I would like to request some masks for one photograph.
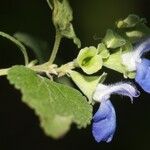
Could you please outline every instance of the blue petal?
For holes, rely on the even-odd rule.
[[[142,59],[142,61],[139,65],[138,63],[136,76],[135,78],[135,81],[142,87],[144,91],[150,93],[150,60],[146,59]]]
[[[92,132],[94,137],[97,142],[106,141],[106,142],[110,142],[112,139],[115,132],[116,126],[116,114],[113,106],[111,102],[109,101],[111,100],[107,100],[102,102],[101,102],[100,106],[98,110],[95,114],[93,118],[93,122],[94,120],[92,127]]]

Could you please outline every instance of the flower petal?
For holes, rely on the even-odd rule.
[[[110,142],[112,139],[115,132],[116,126],[116,114],[113,106],[111,102],[109,101],[111,100],[106,100],[108,101],[103,101],[100,105],[99,109],[98,110],[95,114],[93,118],[94,121],[92,127],[92,133],[96,141],[99,142],[103,141]]]
[[[123,54],[122,57],[122,61],[123,65],[125,65],[127,67],[128,71],[135,71],[137,68],[138,63],[141,63],[141,56],[145,53],[149,51],[150,51],[150,37],[145,39],[144,39],[139,42],[134,48],[133,51],[128,52]]]
[[[145,91],[149,93],[150,93],[150,60],[146,59],[142,59],[142,62],[138,64],[137,69],[135,80],[143,89]]]
[[[97,101],[101,102],[106,100],[109,99],[110,95],[115,93],[116,94],[127,96],[129,96],[131,99],[132,101],[133,97],[138,97],[140,93],[131,83],[124,83],[120,82],[115,84],[114,84],[106,86],[107,85],[100,84],[98,85],[94,94],[93,97],[94,100]]]
[[[150,37],[142,40],[135,46],[133,51],[137,52],[136,53],[136,55],[139,55],[140,57],[145,53],[149,51],[150,51]]]

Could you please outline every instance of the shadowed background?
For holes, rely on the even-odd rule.
[[[106,150],[113,150],[120,149],[124,150],[129,149],[146,150],[150,148],[149,138],[150,132],[150,95],[143,92],[139,98],[135,100],[134,104],[130,103],[129,98],[122,98],[118,96],[112,96],[112,101],[116,110],[117,116],[117,129],[113,140],[110,144],[102,143],[96,143],[93,138],[91,132],[91,126],[85,129],[79,130],[73,125],[70,132],[63,138],[58,140],[54,140],[46,136],[45,135],[39,126],[39,121],[31,109],[21,102],[21,94],[11,86],[9,84],[5,77],[1,77],[0,80],[0,150],[48,150],[53,149],[70,150],[83,149],[92,150],[90,149],[99,150],[103,149]],[[108,0],[110,1],[102,0],[69,0],[74,12],[74,18],[73,22],[76,32],[82,43],[82,47],[94,45],[96,46],[104,35],[107,29],[112,27],[115,21],[126,16],[131,13],[135,13],[142,17],[146,17],[150,25],[150,16],[149,14],[150,4],[149,0]],[[49,43],[51,50],[53,45],[55,32],[51,20],[51,12],[48,7],[45,0],[6,0],[0,2],[0,30],[10,34],[12,34],[18,31],[26,32],[41,38]],[[23,64],[23,59],[22,54],[18,50],[16,46],[7,40],[0,38],[0,68],[5,68],[15,64]],[[71,40],[63,39],[58,55],[59,60],[71,61],[78,54],[78,50]],[[107,83],[123,80],[122,75],[116,72],[109,70],[104,70],[111,74],[107,78]],[[30,52],[31,58],[34,58],[34,54]]]

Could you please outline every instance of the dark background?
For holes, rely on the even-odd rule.
[[[146,150],[150,149],[149,134],[150,136],[150,96],[142,91],[140,98],[134,100],[134,104],[131,104],[128,98],[122,98],[118,96],[112,96],[111,98],[117,113],[117,129],[113,140],[110,144],[102,143],[96,143],[93,138],[91,132],[91,125],[86,129],[79,130],[73,125],[70,132],[63,138],[58,140],[54,140],[46,136],[45,135],[39,126],[39,119],[35,116],[33,111],[20,101],[21,97],[20,92],[14,89],[8,82],[4,76],[0,80],[0,150],[48,150],[52,149],[57,150],[57,149],[68,150],[84,149],[91,150],[91,149],[98,150],[104,149],[105,150],[114,150],[118,149],[127,150],[135,149],[140,150]],[[129,13],[136,13],[142,17],[146,17],[150,24],[150,13],[149,15],[150,4],[149,0],[81,0],[69,0],[74,11],[74,19],[73,23],[77,34],[82,42],[82,47],[93,45],[97,45],[99,43],[99,39],[103,37],[107,28],[111,28],[117,19],[126,17]],[[48,42],[51,49],[54,41],[54,29],[51,20],[51,12],[46,4],[45,0],[4,0],[0,2],[0,30],[12,34],[18,31],[26,32],[39,37]],[[15,64],[23,64],[23,59],[22,55],[18,50],[16,46],[7,40],[0,38],[0,68],[5,68]],[[77,55],[78,51],[72,42],[72,41],[64,39],[62,43],[58,55],[60,59],[68,61],[73,59]],[[113,82],[123,80],[122,75],[110,70],[105,70],[111,74],[106,81],[113,83]],[[32,52],[30,57],[33,57]]]

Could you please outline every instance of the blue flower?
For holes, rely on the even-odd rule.
[[[102,102],[98,110],[95,114],[93,118],[94,123],[93,121],[92,132],[94,137],[97,142],[103,141],[110,142],[112,139],[115,132],[116,126],[116,116],[114,108],[111,102],[109,101],[111,100],[107,100],[107,101]]]
[[[142,59],[142,62],[138,64],[137,69],[135,80],[143,89],[145,91],[149,93],[150,93],[150,60],[146,59]]]
[[[149,51],[150,51],[150,38],[148,38],[144,40],[137,45],[133,50],[133,51],[126,53],[122,55],[123,64],[126,66],[129,71],[136,71],[136,75],[135,80],[143,89],[146,92],[150,93],[150,60],[143,58],[142,59],[143,54]]]
[[[133,100],[133,97],[138,97],[139,95],[139,91],[137,91],[135,87],[129,83],[120,83],[122,82],[112,85],[107,85],[100,84],[98,85],[94,94],[93,97],[94,100],[100,102],[100,104],[99,108],[93,117],[92,133],[96,141],[99,142],[103,141],[110,142],[112,139],[116,129],[116,114],[113,106],[109,99],[111,94],[116,93],[116,94],[128,96]]]

